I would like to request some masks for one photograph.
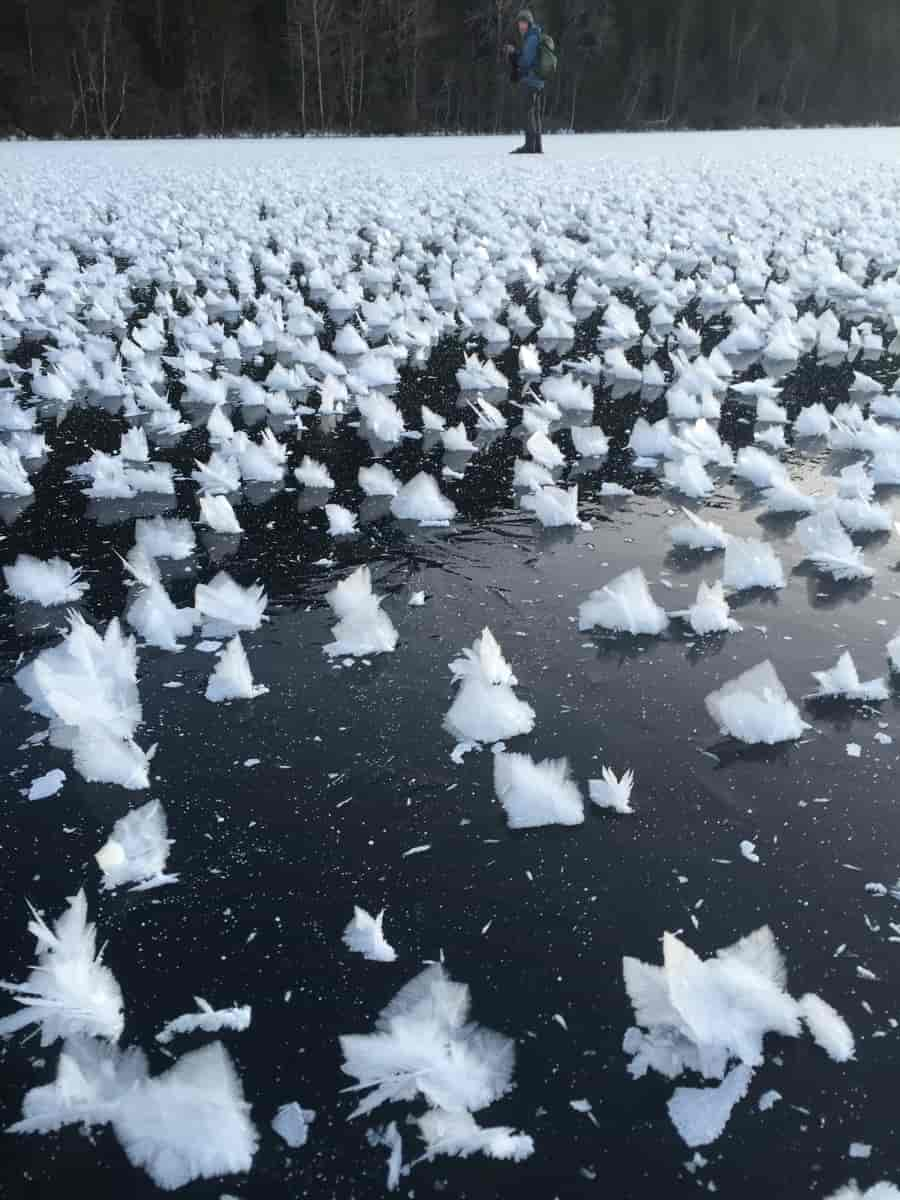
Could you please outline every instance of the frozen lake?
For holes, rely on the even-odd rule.
[[[431,961],[471,989],[472,1019],[515,1042],[515,1088],[475,1112],[481,1126],[507,1126],[534,1139],[521,1162],[446,1156],[414,1166],[399,1194],[592,1197],[599,1188],[632,1199],[777,1194],[825,1199],[850,1180],[900,1182],[892,1083],[900,1059],[892,961],[898,939],[898,678],[886,649],[900,627],[900,130],[546,138],[543,160],[506,158],[512,139],[336,140],[0,145],[0,440],[22,461],[0,461],[0,567],[25,555],[71,562],[88,588],[76,607],[102,633],[114,617],[136,638],[139,717],[105,722],[93,711],[106,685],[103,662],[77,677],[64,714],[46,678],[42,715],[14,679],[39,654],[62,642],[66,605],[43,607],[0,591],[4,873],[2,980],[24,981],[36,959],[26,899],[51,923],[82,886],[125,1006],[120,1045],[143,1047],[153,1076],[220,1037],[235,1065],[259,1137],[251,1171],[190,1184],[189,1195],[253,1200],[279,1195],[370,1198],[385,1193],[386,1151],[366,1137],[395,1120],[409,1164],[430,1148],[407,1118],[441,1106],[426,1092],[432,1067],[408,1068],[422,1092],[353,1120],[339,1036],[375,1030],[375,1020],[399,989]],[[662,963],[664,931],[676,934],[703,960],[767,924],[786,957],[790,997],[818,994],[845,1018],[855,1036],[855,1059],[839,1062],[798,1025],[795,1037],[779,1029],[753,981],[672,966],[670,1011],[638,1020],[623,980],[622,956]],[[157,1194],[92,1104],[93,1132],[84,1136],[75,1100],[51,1097],[56,1124],[46,1136],[7,1136],[0,1193],[15,1199],[86,1187],[96,1199]],[[461,739],[443,724],[457,691],[449,667],[489,627],[513,670],[534,731],[501,739],[485,735],[485,747],[454,754]],[[731,1071],[756,1070],[725,1130],[688,1146],[666,1111],[675,1088],[716,1087],[724,1072],[658,1069],[632,1080],[622,1038],[637,1023],[659,1044],[722,1054]],[[142,591],[161,588],[180,610],[220,572],[266,590],[266,621],[206,632],[189,617],[178,654],[151,644],[127,616]],[[584,823],[510,829],[513,803],[498,803],[491,742],[537,760],[565,758],[584,800]],[[172,840],[165,887],[106,890],[94,857],[122,816],[152,800],[160,801]],[[720,729],[705,698],[766,659],[808,729],[771,745]],[[334,587],[365,565],[398,637],[392,652],[331,655]],[[579,605],[622,574],[638,567],[669,622],[659,634],[579,625]],[[0,1041],[3,1127],[12,1125],[28,1091],[56,1079],[61,1042],[22,1034]],[[390,495],[364,495],[359,471],[388,468],[399,489],[424,471],[457,508],[445,528],[398,519]],[[123,566],[149,518],[179,518],[193,525],[197,545],[137,583]],[[245,1032],[198,1033],[161,1045],[154,1036],[197,998],[253,1007]],[[218,648],[239,631],[256,682],[269,692],[225,704],[204,698]],[[242,532],[223,534],[201,521],[202,476],[214,453],[238,473],[227,495]],[[885,699],[810,698],[822,673],[849,650],[863,681],[884,678]],[[702,634],[676,615],[724,574],[734,632]],[[396,962],[369,962],[341,943],[355,904],[378,914]],[[633,815],[590,803],[589,781],[634,770]],[[675,547],[671,528],[686,524],[685,510],[725,531],[727,553]],[[317,1113],[303,1148],[290,1148],[270,1128],[279,1106],[295,1101]],[[148,787],[101,782],[113,744],[137,755]],[[828,549],[856,577],[837,579],[798,527],[824,518],[836,530]],[[120,450],[124,433],[146,430],[159,488]],[[551,490],[577,488],[577,523],[545,528],[536,511],[573,501]],[[447,449],[421,406],[455,427],[460,421],[473,449]],[[330,473],[333,488],[309,488],[293,474],[307,456]],[[66,772],[55,795],[29,800],[29,787],[55,769]],[[352,512],[356,534],[335,537],[325,504]],[[518,463],[543,465],[553,480],[516,488]],[[776,556],[784,586],[742,586]],[[737,1035],[767,1033],[763,1061],[751,1062]],[[607,452],[580,452],[583,429],[603,430]],[[178,1159],[191,1165],[190,1141],[215,1134],[182,1128]],[[472,407],[480,392],[499,414],[495,430]],[[334,334],[349,327],[364,344],[339,354]],[[762,698],[763,718],[783,711],[777,694]]]

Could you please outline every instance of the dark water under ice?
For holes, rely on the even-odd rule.
[[[255,676],[271,693],[250,703],[211,705],[202,696],[213,659],[200,652],[140,651],[141,744],[160,743],[148,796],[82,782],[64,753],[23,744],[46,723],[26,713],[12,677],[17,664],[57,637],[63,614],[33,613],[0,597],[2,847],[3,978],[21,979],[32,957],[25,898],[51,916],[84,884],[127,1004],[126,1040],[145,1046],[157,1071],[169,1064],[152,1037],[165,1021],[193,1008],[192,998],[253,1005],[251,1030],[223,1036],[240,1070],[263,1141],[251,1176],[191,1185],[184,1196],[370,1198],[384,1194],[385,1154],[366,1145],[365,1126],[404,1116],[409,1107],[348,1125],[337,1035],[371,1030],[377,1012],[425,960],[444,956],[451,974],[472,987],[474,1018],[517,1039],[517,1089],[480,1118],[531,1132],[537,1152],[520,1166],[477,1159],[423,1164],[401,1184],[401,1196],[682,1198],[714,1186],[726,1198],[825,1196],[846,1180],[900,1179],[895,1098],[898,1063],[892,932],[900,904],[866,895],[866,882],[893,884],[900,872],[896,772],[900,735],[897,693],[878,709],[836,704],[804,711],[814,728],[801,744],[766,750],[722,742],[703,709],[706,693],[769,656],[794,699],[813,689],[809,672],[830,666],[847,646],[865,679],[886,670],[884,646],[900,624],[896,541],[869,539],[866,559],[879,570],[873,585],[837,584],[799,568],[792,520],[759,521],[755,496],[725,481],[704,511],[728,529],[772,540],[790,573],[783,593],[744,593],[734,607],[744,633],[703,642],[675,627],[661,640],[578,634],[577,603],[620,571],[641,564],[660,604],[687,608],[699,581],[720,575],[721,556],[672,555],[667,537],[679,505],[648,472],[631,476],[624,447],[635,415],[663,416],[665,402],[597,389],[597,418],[616,441],[608,462],[578,479],[591,532],[544,531],[512,501],[512,466],[520,443],[504,434],[471,462],[464,483],[442,483],[461,511],[451,530],[424,530],[394,521],[377,501],[365,504],[362,536],[336,545],[300,488],[248,490],[236,511],[246,531],[239,543],[200,532],[198,556],[165,576],[176,604],[189,604],[194,584],[224,567],[242,583],[265,582],[271,621],[243,639]],[[632,1018],[620,973],[623,953],[658,962],[663,930],[679,931],[704,956],[768,921],[788,954],[791,994],[817,991],[845,1015],[857,1036],[858,1062],[839,1068],[809,1041],[767,1040],[768,1061],[697,1176],[665,1110],[673,1086],[656,1076],[632,1083],[620,1045]],[[604,764],[636,770],[635,817],[590,811],[582,828],[509,832],[493,794],[490,752],[451,763],[452,740],[440,727],[451,697],[448,662],[489,624],[538,714],[534,736],[512,745],[540,757],[566,755],[583,786]],[[25,552],[80,561],[91,586],[82,611],[101,624],[124,610],[127,593],[117,556],[131,548],[135,514],[196,515],[190,460],[207,449],[203,428],[156,455],[180,467],[177,504],[89,502],[65,471],[95,448],[116,449],[124,422],[86,406],[49,431],[53,449],[28,506],[0,503],[2,564]],[[84,1195],[109,1200],[157,1194],[147,1177],[129,1166],[110,1131],[3,1141],[1,1194],[12,1199]],[[93,857],[117,818],[150,795],[167,811],[179,886],[135,894],[102,894]],[[402,638],[397,653],[343,670],[322,655],[331,622],[323,594],[352,567],[367,562]],[[329,430],[311,421],[301,449],[327,462],[339,485],[332,499],[357,509],[356,472],[373,454],[348,421]],[[406,369],[397,396],[412,428],[422,401],[451,416],[462,346],[446,343],[421,375]],[[0,1121],[16,1120],[24,1091],[55,1070],[56,1051],[18,1040],[0,1046]],[[339,938],[355,904],[388,909],[385,931],[400,957],[393,967],[346,953]],[[787,384],[787,406],[845,399],[852,370],[804,362]],[[277,1106],[294,1099],[319,1112],[306,1149],[290,1152],[268,1128]],[[793,475],[809,490],[836,461],[816,444],[789,455]],[[407,441],[384,459],[405,481],[441,446]],[[30,804],[20,790],[56,765],[69,775],[60,795]],[[753,440],[744,409],[729,401],[720,427],[735,447]],[[634,486],[634,500],[600,500],[604,478]],[[761,1115],[757,1097],[773,1087],[785,1100]],[[852,1141],[873,1144],[868,1163],[847,1159]],[[760,866],[741,858],[741,840],[756,841]],[[588,1098],[599,1128],[569,1105]],[[425,588],[428,606],[410,610],[407,598]],[[886,358],[864,368],[877,374],[899,365]]]

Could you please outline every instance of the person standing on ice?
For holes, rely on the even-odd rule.
[[[525,144],[512,153],[519,154],[542,154],[542,117],[544,81],[539,74],[542,28],[536,23],[531,9],[522,9],[517,16],[517,25],[522,44],[520,50],[510,44],[505,49],[511,65],[513,83],[519,86],[522,98],[522,108],[524,116]]]

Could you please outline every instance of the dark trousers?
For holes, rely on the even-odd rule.
[[[538,153],[542,148],[543,90],[523,86],[523,122],[527,148]]]

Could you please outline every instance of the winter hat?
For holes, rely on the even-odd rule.
[[[530,25],[535,25],[534,16],[531,10],[526,8],[527,9],[521,9],[517,17],[517,22],[526,22]]]

